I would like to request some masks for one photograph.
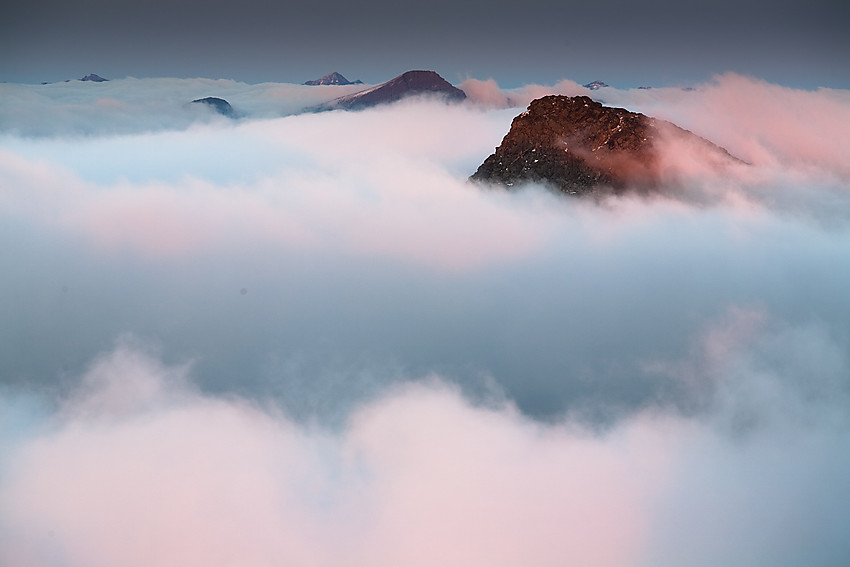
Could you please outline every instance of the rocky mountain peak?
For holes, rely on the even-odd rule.
[[[437,92],[450,94],[452,98],[462,100],[466,98],[465,93],[453,86],[436,72],[428,70],[411,70],[381,85],[385,89],[392,89],[402,92]]]
[[[79,79],[79,81],[102,82],[107,82],[108,80],[96,74],[89,74]]]
[[[544,183],[570,194],[590,193],[600,186],[616,190],[657,188],[661,183],[659,143],[662,136],[675,136],[677,140],[698,145],[720,160],[737,161],[723,149],[673,124],[620,108],[608,107],[585,96],[570,97],[553,95],[534,100],[525,112],[514,118],[510,130],[494,153],[483,162],[471,179],[511,186],[527,181]]]
[[[348,80],[339,73],[335,71],[315,80],[306,81],[304,85],[316,86],[321,85],[341,85],[362,84],[361,80],[351,81]]]
[[[422,70],[412,70],[405,73],[375,87],[356,93],[341,97],[313,109],[314,110],[351,109],[359,109],[397,101],[408,96],[430,94],[440,97],[448,101],[461,101],[466,98],[466,94],[449,83],[434,71]]]

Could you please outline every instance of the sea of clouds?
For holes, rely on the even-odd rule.
[[[303,109],[364,87],[313,87],[188,79],[125,79],[106,82],[0,86],[0,565],[19,566],[377,566],[389,565],[541,566],[840,566],[850,562],[850,143],[850,92],[796,90],[737,75],[721,75],[695,89],[588,90],[570,81],[505,90],[491,81],[468,80],[461,85],[471,99],[457,106],[420,98],[360,112],[301,113]],[[533,186],[512,193],[466,182],[531,99],[547,94],[582,94],[673,122],[725,148],[748,164],[717,170],[694,148],[668,139],[663,164],[674,183],[657,195],[570,200]],[[206,96],[225,97],[240,117],[234,121],[188,101]]]

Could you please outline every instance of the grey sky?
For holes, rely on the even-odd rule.
[[[453,83],[467,77],[494,78],[507,87],[529,82],[550,83],[566,77],[583,83],[597,78],[622,87],[685,83],[707,79],[713,74],[732,70],[784,84],[809,88],[850,86],[850,69],[846,55],[850,50],[850,7],[839,1],[674,2],[662,0],[637,3],[620,1],[576,2],[537,0],[521,3],[466,1],[348,3],[337,0],[298,3],[255,0],[241,3],[183,0],[158,5],[138,0],[66,2],[51,0],[44,2],[13,1],[5,6],[0,31],[0,80],[26,82],[58,81],[94,72],[108,77],[193,76],[232,78],[249,82],[275,81],[302,82],[336,69],[351,78],[378,83],[411,68],[435,69]]]

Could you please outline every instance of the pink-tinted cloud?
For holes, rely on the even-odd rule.
[[[850,444],[846,431],[814,419],[804,429],[781,418],[737,441],[699,421],[645,414],[598,434],[566,422],[544,425],[521,416],[509,405],[474,407],[436,378],[398,387],[359,409],[339,433],[292,422],[274,409],[262,409],[237,399],[218,399],[195,392],[186,381],[187,367],[167,367],[139,346],[126,342],[92,364],[81,385],[49,423],[18,440],[0,479],[0,560],[4,565],[105,567],[117,564],[175,566],[188,564],[261,566],[297,563],[306,566],[373,566],[455,564],[474,566],[561,565],[619,566],[705,564],[701,555],[746,566],[806,556],[815,544],[824,544],[825,565],[840,565],[839,540],[806,532],[798,542],[775,541],[786,523],[800,513],[813,522],[846,520],[846,510],[829,503],[830,490],[816,482],[810,465],[834,480],[850,467],[845,451]],[[785,491],[803,485],[811,493],[799,498]],[[705,347],[711,352],[719,332],[711,330]],[[736,519],[742,513],[757,524],[746,524]],[[746,382],[752,374],[733,377]],[[684,496],[690,507],[677,504]]]
[[[501,89],[494,79],[481,80],[471,78],[458,85],[466,93],[469,100],[484,107],[497,108],[521,108],[526,106],[534,99],[549,95],[556,95],[575,96],[582,95],[587,96],[592,94],[593,92],[575,82],[565,79],[551,86],[533,84],[514,89]]]
[[[136,251],[156,257],[178,257],[215,247],[268,245],[301,250],[341,250],[348,254],[382,257],[449,270],[466,270],[521,256],[546,240],[545,204],[534,204],[539,198],[486,195],[465,181],[469,161],[483,154],[499,123],[475,109],[447,108],[439,103],[413,102],[374,112],[308,115],[225,128],[205,128],[116,139],[106,148],[98,140],[74,142],[77,160],[66,165],[25,158],[10,150],[3,153],[4,198],[7,211],[89,238],[102,251]],[[236,181],[220,181],[213,175],[193,176],[190,171],[175,180],[130,181],[122,178],[97,183],[82,179],[73,168],[86,172],[93,168],[86,161],[108,159],[104,152],[114,153],[119,161],[123,152],[147,147],[155,163],[166,163],[157,154],[191,155],[196,144],[208,144],[209,160],[233,160],[231,171],[243,172]],[[239,155],[268,154],[253,171],[251,161],[241,167]],[[60,147],[49,155],[62,160]],[[531,223],[542,227],[529,232]],[[221,142],[209,144],[210,136]]]
[[[609,442],[601,442],[585,432],[535,425],[509,410],[474,409],[439,383],[405,388],[360,411],[342,438],[292,424],[283,417],[240,403],[188,396],[165,381],[184,371],[167,369],[146,355],[124,346],[96,362],[84,380],[87,388],[65,407],[59,422],[21,448],[0,488],[3,524],[7,527],[1,558],[37,565],[65,564],[98,567],[123,562],[132,565],[231,564],[235,561],[248,567],[286,563],[306,565],[432,565],[439,562],[472,565],[559,565],[566,558],[584,565],[623,565],[635,555],[646,528],[643,499],[649,482],[663,467],[664,458],[651,452],[634,453],[635,445],[666,443],[644,428],[619,433]],[[134,400],[121,394],[129,390],[147,392]]]
[[[689,91],[668,88],[660,89],[605,92],[606,101],[610,104],[621,105],[669,120],[727,149],[734,155],[757,166],[784,169],[795,169],[810,173],[829,173],[846,181],[850,176],[848,149],[850,144],[850,98],[846,91],[823,89],[811,91],[790,88],[731,73],[716,76],[711,82]]]

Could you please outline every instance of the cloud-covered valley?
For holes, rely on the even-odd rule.
[[[594,98],[678,123],[748,163],[721,173],[705,167],[698,152],[669,142],[665,156],[676,185],[656,195],[569,199],[534,186],[511,192],[467,182],[530,99],[549,93],[589,94],[572,81],[505,91],[491,81],[466,81],[463,105],[418,99],[358,112],[299,113],[346,90],[208,80],[125,79],[102,84],[0,85],[0,267],[0,563],[7,565],[437,565],[844,565],[848,560],[850,445],[850,98],[844,90],[799,91],[736,75],[724,75],[694,89],[596,90]],[[241,118],[232,121],[186,103],[204,95],[230,100]]]

